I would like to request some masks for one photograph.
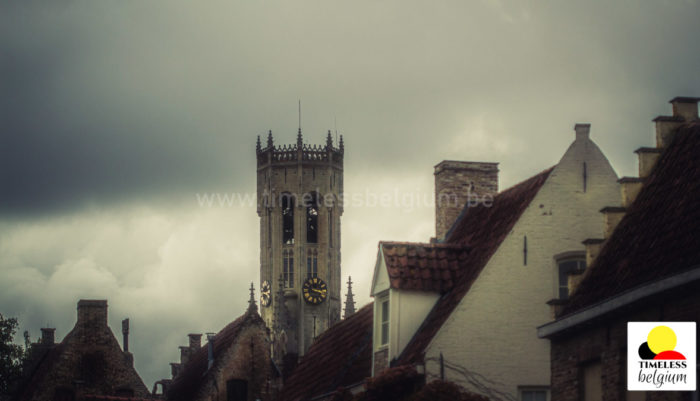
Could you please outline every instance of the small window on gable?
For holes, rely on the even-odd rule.
[[[380,345],[384,345],[388,344],[389,340],[389,321],[390,315],[389,302],[388,298],[381,301],[381,325],[380,329],[381,335],[381,340]]]
[[[558,272],[558,297],[563,300],[568,299],[570,294],[569,283],[569,276],[573,273],[580,273],[586,268],[585,256],[581,255],[580,256],[576,256],[559,259],[557,262]]]
[[[233,379],[227,381],[226,386],[226,401],[248,401],[248,385],[247,380]]]
[[[549,392],[548,388],[544,387],[528,387],[526,388],[521,388],[519,392],[520,394],[520,401],[547,401],[549,400],[548,396]]]

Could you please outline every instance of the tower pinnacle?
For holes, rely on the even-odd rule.
[[[346,296],[345,304],[344,319],[355,313],[355,306],[354,295],[352,291],[352,283],[351,278],[349,275],[348,284],[348,290]]]
[[[253,282],[251,282],[250,289],[250,296],[249,303],[248,312],[257,312],[257,305],[255,300],[254,287]]]

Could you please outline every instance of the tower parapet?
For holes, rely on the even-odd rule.
[[[339,147],[334,148],[330,130],[329,130],[325,145],[308,144],[304,143],[300,132],[296,144],[286,144],[275,146],[271,130],[268,134],[267,145],[262,149],[259,135],[256,147],[257,159],[257,164],[259,168],[272,164],[295,162],[308,162],[324,164],[330,163],[342,169],[344,150],[343,139],[340,137]]]

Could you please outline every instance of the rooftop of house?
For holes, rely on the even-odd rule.
[[[469,248],[465,258],[458,260],[461,271],[458,279],[450,290],[441,296],[399,357],[399,364],[419,362],[424,356],[425,349],[434,336],[468,291],[488,261],[508,234],[549,176],[553,168],[550,168],[496,195],[490,207],[480,204],[472,208],[467,204],[447,234],[444,244],[454,247],[460,246]]]
[[[655,167],[645,180],[643,188],[603,247],[560,315],[560,318],[573,314],[623,293],[700,266],[700,237],[698,230],[700,221],[700,122],[694,122],[680,128],[669,145],[662,153]]]
[[[297,401],[310,399],[320,395],[330,393],[341,387],[348,387],[362,382],[371,373],[372,345],[373,304],[371,302],[349,317],[335,324],[321,335],[309,349],[290,377],[285,381],[285,385],[277,400],[282,401]]]
[[[188,400],[193,398],[196,392],[207,378],[208,366],[208,346],[203,346],[193,353],[178,375],[173,380],[167,390],[167,398],[174,400]],[[230,323],[217,333],[213,339],[214,349],[214,364],[218,363],[217,356],[223,353],[238,337],[243,328],[250,324],[260,323],[264,325],[263,320],[255,310],[248,310],[247,312]]]
[[[451,290],[463,271],[459,266],[469,257],[469,248],[462,245],[433,243],[429,244],[421,243],[395,242],[379,242],[381,247],[388,273],[391,288],[415,290],[443,293]]]

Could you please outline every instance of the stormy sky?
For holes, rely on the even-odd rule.
[[[345,138],[345,191],[349,194],[400,194],[400,199],[387,206],[367,204],[346,206],[342,222],[342,265],[344,281],[352,274],[358,307],[369,301],[369,285],[379,240],[427,241],[434,232],[434,209],[422,199],[432,199],[434,165],[443,159],[500,161],[502,189],[556,163],[574,137],[573,124],[590,121],[593,136],[620,176],[636,174],[635,148],[653,145],[652,117],[669,113],[672,96],[700,96],[700,53],[698,49],[700,5],[697,0],[552,1],[505,0],[435,1],[236,0],[195,2],[166,0],[56,1],[52,2],[0,0],[0,314],[16,316],[35,339],[41,326],[56,327],[59,340],[73,327],[78,298],[109,299],[111,326],[119,338],[119,320],[129,316],[132,326],[131,346],[137,369],[150,389],[155,380],[169,376],[169,362],[177,361],[188,332],[215,332],[245,311],[250,281],[258,282],[258,224],[255,209],[247,200],[255,194],[255,138],[272,129],[276,143],[294,143],[299,122],[297,101],[302,100],[301,124],[306,142],[324,144],[327,129]],[[198,198],[211,193],[240,195],[231,205],[201,205]]]

